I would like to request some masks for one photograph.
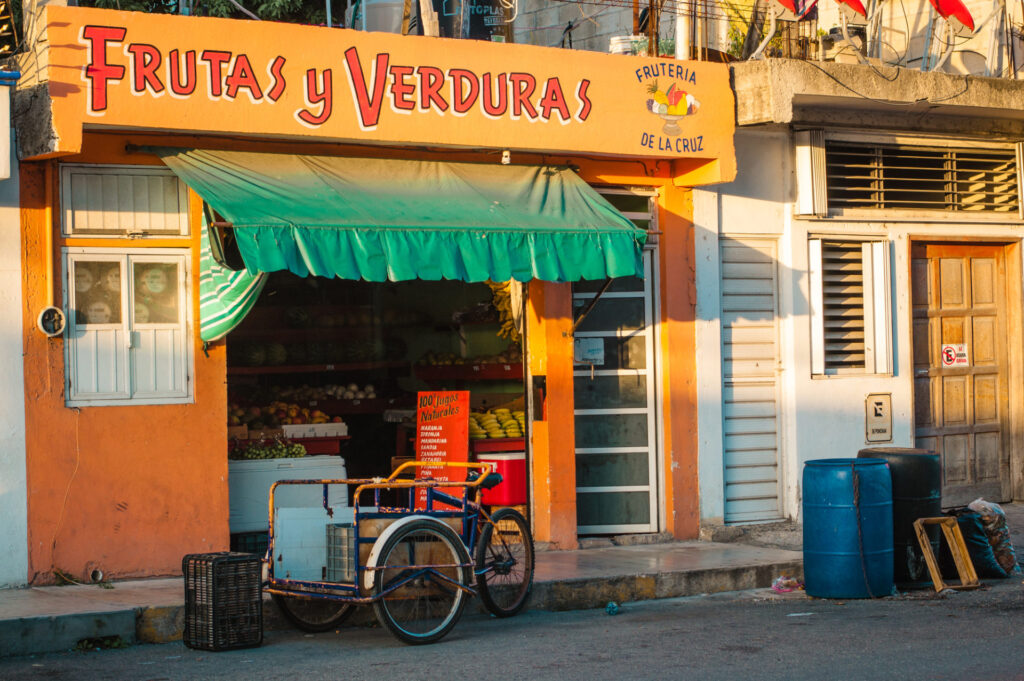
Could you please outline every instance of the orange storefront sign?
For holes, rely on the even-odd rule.
[[[734,104],[727,67],[718,64],[635,57],[531,46],[408,36],[266,22],[215,19],[50,6],[46,10],[50,89],[58,144],[55,153],[80,151],[82,127],[111,128],[330,140],[409,146],[449,146],[677,159],[731,159],[733,152]]]

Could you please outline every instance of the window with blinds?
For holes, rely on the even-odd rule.
[[[973,212],[1019,213],[1018,171],[1016,153],[1013,148],[953,148],[855,143],[828,139],[825,143],[825,169],[828,205],[830,209],[874,209]]]
[[[889,373],[889,323],[888,248],[884,241],[845,241],[826,239],[811,239],[809,243],[812,343],[812,374]]]

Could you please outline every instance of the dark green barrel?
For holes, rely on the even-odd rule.
[[[894,536],[894,579],[897,584],[903,584],[930,580],[913,525],[916,519],[926,517],[938,517],[942,515],[941,498],[942,471],[939,455],[928,449],[886,447],[863,449],[858,452],[858,458],[872,458],[883,459],[889,464],[892,478]],[[929,526],[927,530],[934,555],[939,556],[939,526]]]

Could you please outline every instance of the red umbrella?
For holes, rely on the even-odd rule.
[[[934,9],[947,21],[954,19],[972,32],[975,30],[975,24],[972,16],[964,4],[959,0],[929,0]]]

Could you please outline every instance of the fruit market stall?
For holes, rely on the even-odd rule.
[[[289,273],[274,273],[247,319],[228,336],[228,422],[231,498],[257,496],[266,479],[247,473],[255,461],[269,471],[296,474],[296,458],[280,469],[275,465],[303,450],[309,459],[337,458],[350,475],[361,477],[387,476],[400,462],[414,458],[414,424],[410,418],[417,391],[427,389],[469,390],[474,414],[469,437],[515,443],[512,449],[525,453],[522,348],[512,316],[507,284],[468,284],[457,282],[375,283],[296,277]],[[237,534],[266,529],[238,522],[233,513],[231,529],[237,546],[243,538]]]

